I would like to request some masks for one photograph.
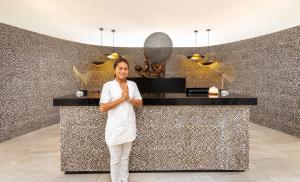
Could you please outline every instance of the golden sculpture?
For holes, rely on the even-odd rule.
[[[138,72],[141,77],[153,78],[157,78],[162,76],[163,78],[165,75],[165,67],[166,63],[151,63],[151,62],[146,54],[144,64],[143,66],[139,65],[137,65],[135,66],[135,70]]]
[[[87,72],[85,73],[80,73],[77,68],[73,65],[73,72],[74,76],[77,80],[81,82],[81,89],[94,90],[94,91],[99,89],[105,82],[112,79],[114,74],[113,66],[114,62],[113,60],[109,60],[107,61],[106,61],[101,64],[94,64],[92,63],[88,65]]]
[[[228,81],[229,82],[233,82],[235,78],[235,70],[233,65],[226,63],[222,62],[213,55],[208,53],[203,57],[201,57],[197,60],[186,59],[185,57],[182,57],[179,73],[179,75],[183,76],[187,78],[187,85],[190,87],[209,87],[215,85],[220,85],[220,89],[224,89],[224,79]]]
[[[89,80],[89,73],[81,74],[73,64],[73,71],[74,77],[75,77],[77,81],[81,82],[81,88],[83,91],[86,87]]]

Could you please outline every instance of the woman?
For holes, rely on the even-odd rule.
[[[110,154],[110,169],[112,182],[127,182],[129,174],[128,167],[129,160],[129,156],[131,149],[132,143],[136,137],[136,131],[135,114],[133,106],[143,106],[142,98],[135,82],[127,80],[129,63],[125,59],[121,59],[114,62],[114,67],[115,79],[112,81],[106,82],[103,86],[100,99],[100,111],[104,112],[108,111],[108,115],[105,132],[105,141],[108,146]]]

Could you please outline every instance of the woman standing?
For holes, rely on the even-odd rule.
[[[128,182],[129,170],[128,171],[129,156],[131,149],[132,143],[136,137],[136,131],[135,114],[133,106],[143,106],[142,98],[135,82],[127,80],[129,63],[125,59],[121,59],[114,62],[114,66],[115,80],[106,82],[103,86],[100,99],[100,111],[104,112],[108,111],[108,114],[105,132],[105,141],[108,146],[110,154],[110,169],[112,182]]]

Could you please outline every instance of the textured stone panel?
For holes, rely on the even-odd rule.
[[[130,158],[130,170],[135,171],[153,171],[176,170],[244,170],[248,168],[249,160],[249,138],[248,134],[250,111],[250,106],[145,106],[136,110],[137,122],[137,138],[134,142]],[[62,171],[109,171],[109,155],[104,137],[106,118],[106,113],[100,113],[97,106],[85,106],[80,107],[60,107],[61,131],[61,149]]]

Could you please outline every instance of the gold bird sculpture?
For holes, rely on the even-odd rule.
[[[75,78],[80,82],[81,82],[81,89],[96,90],[98,90],[104,83],[105,82],[111,79],[112,79],[114,71],[113,68],[114,61],[112,60],[108,60],[103,63],[98,65],[93,63],[89,64],[86,73],[80,73],[77,68],[73,64],[73,73]]]

